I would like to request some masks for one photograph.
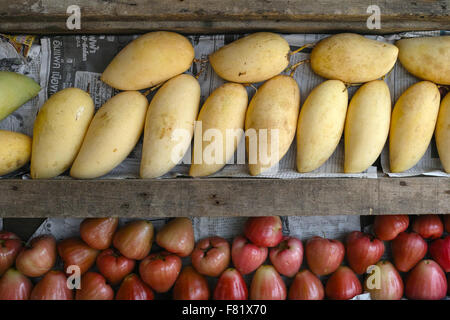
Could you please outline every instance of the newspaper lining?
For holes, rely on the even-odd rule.
[[[100,81],[100,76],[107,65],[119,51],[137,35],[75,35],[65,36],[42,37],[40,45],[34,45],[30,50],[29,57],[25,59],[6,41],[0,42],[0,70],[11,70],[29,75],[41,84],[42,89],[37,97],[26,104],[0,123],[0,129],[16,131],[31,135],[35,117],[39,109],[50,95],[67,87],[77,87],[89,91],[97,109],[118,91]],[[372,166],[365,172],[358,174],[343,174],[344,148],[342,138],[339,146],[327,162],[315,171],[302,174],[295,171],[296,155],[296,144],[294,140],[289,150],[280,162],[277,172],[270,172],[257,176],[264,178],[283,178],[346,177],[377,178],[377,167]],[[389,173],[388,152],[386,147],[381,156],[382,171],[391,176],[419,175],[448,176],[442,169],[433,140],[427,152],[415,167],[401,174]],[[195,48],[196,59],[203,59],[222,46],[236,40],[238,35],[196,35],[189,37]],[[138,178],[142,144],[142,139],[125,161],[103,178],[111,179]],[[418,80],[408,73],[398,62],[394,69],[386,78],[394,102],[405,89]],[[206,68],[199,78],[202,93],[201,102],[202,104],[214,89],[225,82],[216,75],[208,63],[202,65],[195,63],[188,72],[196,75],[202,67]],[[302,104],[312,89],[324,80],[312,72],[308,63],[298,68],[294,75],[300,87],[301,95]],[[294,50],[307,43],[314,43],[328,35],[318,34],[289,34],[284,36]],[[251,178],[246,165],[230,164],[210,177],[222,177]],[[170,178],[188,175],[191,147],[186,154],[182,162],[162,178]],[[439,31],[416,33],[405,33],[386,36],[367,36],[382,41],[394,42],[398,38],[425,35],[433,36],[440,35]],[[307,49],[291,57],[291,64],[308,58],[311,49]],[[26,167],[12,175],[29,178]],[[248,86],[249,99],[256,91]],[[350,98],[358,87],[349,87]],[[66,173],[58,178],[70,178]]]

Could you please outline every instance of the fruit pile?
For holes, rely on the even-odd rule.
[[[345,143],[344,173],[361,173],[376,161],[389,137],[390,171],[402,172],[415,166],[425,153],[434,133],[441,162],[446,172],[450,172],[450,93],[442,99],[438,85],[450,85],[450,36],[402,39],[393,44],[372,40],[356,34],[337,34],[305,47],[313,47],[309,60],[311,69],[325,80],[312,90],[300,110],[300,87],[292,74],[301,63],[290,65],[292,56],[301,49],[292,52],[287,41],[280,35],[268,32],[259,32],[234,41],[209,55],[208,60],[215,72],[227,82],[213,91],[200,109],[201,87],[196,77],[185,73],[196,60],[193,46],[187,38],[172,32],[152,32],[136,38],[118,53],[103,72],[101,80],[110,86],[122,91],[110,99],[95,113],[93,100],[88,93],[76,88],[66,88],[52,95],[41,108],[35,121],[32,139],[19,133],[0,131],[0,176],[12,172],[31,160],[30,173],[33,179],[53,178],[69,170],[72,177],[82,179],[97,178],[110,172],[128,156],[143,134],[143,143],[140,173],[141,178],[155,178],[165,174],[181,161],[194,140],[190,175],[194,177],[211,175],[223,168],[235,154],[240,140],[245,137],[249,171],[250,175],[259,175],[277,164],[286,153],[296,137],[297,149],[297,170],[302,173],[314,171],[331,157],[343,134]],[[39,92],[39,86],[27,77],[8,72],[0,72],[0,121]],[[414,84],[400,96],[391,113],[391,94],[384,79],[398,59],[410,73],[423,80]],[[245,84],[262,83],[249,102]],[[362,85],[349,102],[347,85]],[[147,93],[158,90],[149,103],[140,91],[151,88]],[[291,70],[291,75],[280,73]]]
[[[70,300],[148,300],[170,297],[179,300],[285,300],[351,299],[365,291],[370,293],[372,299],[400,299],[404,296],[409,299],[444,299],[448,286],[445,272],[450,275],[450,235],[442,236],[450,231],[450,215],[428,215],[412,217],[405,215],[375,217],[372,234],[355,231],[348,234],[344,243],[316,236],[307,240],[304,247],[300,239],[282,235],[282,220],[277,216],[248,218],[244,227],[244,235],[235,237],[231,244],[221,237],[213,236],[195,242],[191,220],[187,218],[174,218],[155,233],[152,222],[137,219],[118,228],[118,218],[87,218],[80,225],[80,237],[64,239],[58,243],[52,235],[41,235],[31,240],[28,246],[23,247],[21,240],[14,234],[6,231],[0,231],[0,300]],[[392,263],[383,259],[386,244],[392,250]],[[62,272],[56,268],[58,255],[64,264]],[[152,250],[154,237],[158,250]]]

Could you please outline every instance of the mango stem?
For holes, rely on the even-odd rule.
[[[306,44],[302,46],[296,50],[295,51],[291,51],[289,54],[290,56],[300,52],[306,48],[311,48],[315,46],[315,43],[309,43],[307,44]]]
[[[287,68],[285,71],[288,72],[290,71],[290,75],[292,78],[296,70],[299,66],[310,62],[310,59],[304,59],[306,60],[302,60]]]

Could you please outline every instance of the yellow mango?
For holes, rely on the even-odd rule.
[[[26,135],[19,133],[4,130],[0,130],[0,176],[13,172],[20,168],[29,162],[31,154],[31,149],[32,139]]]
[[[313,171],[321,166],[333,153],[338,145],[341,138],[344,127],[348,102],[348,92],[343,82],[338,80],[329,80],[320,84],[313,89],[305,101],[301,109],[297,129],[297,170],[302,173]]]
[[[296,126],[299,111],[300,97],[300,91],[297,82],[292,77],[284,75],[278,75],[264,83],[258,90],[253,97],[248,108],[245,121],[246,139],[246,148],[249,161],[249,170],[251,175],[257,175],[266,171],[279,162],[288,150],[295,136]]]
[[[97,112],[92,120],[83,143],[70,171],[70,175],[75,178],[86,179],[96,178],[104,175],[108,173],[120,164],[130,153],[136,145],[143,131],[145,116],[148,104],[146,97],[137,91],[126,91],[118,94],[107,101]]]
[[[380,80],[375,80],[365,84],[358,89],[352,98],[348,108],[344,132],[345,142],[345,150],[344,173],[358,173],[363,171],[373,164],[381,153],[386,142],[389,132],[391,112],[391,101],[389,89],[385,82]]]
[[[199,137],[195,136],[192,163],[189,174],[194,177],[210,175],[220,170],[234,154],[243,135],[244,124],[248,101],[248,97],[247,92],[243,85],[234,83],[226,83],[221,86],[212,92],[205,102],[199,114],[197,121],[201,122],[202,130],[198,132]],[[198,135],[196,130],[195,135]],[[209,149],[213,150],[210,153]]]
[[[395,173],[402,172],[411,168],[422,158],[428,147],[434,131],[439,110],[440,98],[440,94],[436,85],[428,81],[421,81],[408,88],[400,97],[396,103],[392,114],[389,141],[390,163],[390,170]]]
[[[313,49],[310,57],[312,70],[319,75],[327,79],[331,79],[340,80],[346,83],[362,83],[378,79],[388,73],[393,67],[396,61],[399,49],[395,46],[387,43],[369,39],[357,34],[347,33],[343,33],[328,37],[320,41]]]
[[[399,49],[399,59],[401,63],[410,73],[419,78],[437,83],[439,84],[450,85],[450,36],[442,36],[438,37],[427,37],[403,39],[396,42],[396,45]]]
[[[94,113],[94,104],[92,99],[88,93],[78,88],[66,88],[54,94],[44,103],[39,112],[34,124],[31,164],[31,177],[34,179],[48,179],[59,175],[69,169],[78,153]]]
[[[159,32],[151,32],[141,36],[134,40],[118,53],[103,72],[101,80],[114,88],[122,90],[141,90],[161,83],[171,78],[188,70],[194,58],[194,49],[188,38],[173,32],[157,31]]]
[[[183,157],[190,146],[194,130],[194,123],[197,117],[200,99],[200,86],[197,80],[193,77],[187,74],[183,74],[173,78],[167,82],[160,88],[151,101],[146,117],[140,174],[141,178],[155,178],[163,175],[172,169]]]
[[[445,172],[450,173],[450,93],[448,93],[441,102],[440,109],[437,120],[436,128],[435,133],[435,138],[440,160],[444,168]]]
[[[290,47],[287,41],[278,34],[266,32],[258,32],[237,40],[221,48],[209,56],[209,61],[215,72],[222,78],[228,81],[240,83],[253,83],[267,80],[281,73],[289,65],[289,59]]]

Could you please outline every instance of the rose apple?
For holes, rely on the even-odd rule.
[[[32,288],[33,287],[31,281],[25,276],[17,270],[10,268],[5,273],[0,279],[0,300],[28,300],[30,296]]]
[[[326,284],[325,291],[327,297],[333,300],[349,300],[362,293],[362,287],[360,282],[355,273],[349,268],[345,266],[340,266],[331,276],[328,280]]]
[[[408,215],[379,215],[375,217],[374,224],[373,229],[374,227],[374,232],[377,237],[378,238],[383,241],[389,241],[395,239],[399,233],[406,231],[409,225],[409,219]]]
[[[407,272],[413,268],[425,255],[427,251],[427,244],[424,240],[418,233],[413,233],[401,232],[391,243],[392,254],[395,266],[398,270],[403,272]]]
[[[29,247],[23,248],[16,258],[16,268],[23,274],[30,277],[39,277],[50,271],[55,264],[57,254],[56,245],[56,241],[54,237],[50,235],[42,235],[31,240]]]
[[[13,233],[5,231],[0,231],[0,276],[5,272],[13,265],[16,258],[22,247],[22,243],[20,239]]]
[[[408,299],[419,300],[435,300],[442,299],[446,296],[447,290],[447,281],[444,272],[437,263],[432,260],[421,260],[407,276],[405,287],[405,294]]]
[[[243,275],[248,274],[252,272],[262,265],[267,258],[268,253],[268,249],[265,247],[260,247],[254,244],[249,242],[244,236],[239,236],[234,239],[232,246],[231,254],[233,263],[237,270]]]
[[[181,272],[178,278],[175,283],[173,290],[173,300],[208,300],[210,295],[208,284],[206,278],[195,270],[192,266],[186,266]]]
[[[270,265],[264,265],[259,267],[252,279],[250,289],[250,300],[285,300],[287,295],[285,283],[274,267]]]
[[[284,237],[277,247],[271,248],[269,256],[271,262],[278,272],[282,275],[289,277],[293,277],[299,270],[302,263],[303,257],[303,247],[302,243],[299,239],[292,237]]]
[[[215,288],[213,298],[215,300],[248,300],[248,291],[247,286],[242,276],[237,269],[232,268],[228,268],[223,272],[218,281]]]
[[[199,241],[191,255],[192,266],[201,274],[213,277],[217,277],[229,266],[230,260],[230,247],[228,242],[224,239],[220,237],[209,237],[211,238],[206,238]]]
[[[130,222],[116,232],[113,239],[113,246],[118,249],[121,254],[130,259],[141,260],[147,256],[151,249],[154,233],[154,227],[150,221],[142,220],[139,220]]]
[[[305,269],[299,272],[295,277],[293,282],[290,287],[288,296],[289,300],[323,300],[324,296],[324,288],[322,283],[318,277],[308,270]]]
[[[131,274],[126,276],[117,292],[115,300],[154,300],[154,295],[151,289],[135,274]]]
[[[140,262],[139,273],[142,280],[154,290],[157,292],[168,292],[175,282],[180,272],[182,266],[182,262],[180,258],[174,254],[166,252],[159,253],[155,253],[150,255]]]
[[[135,266],[135,260],[129,259],[123,256],[119,253],[111,249],[106,249],[99,254],[97,258],[96,263],[97,267],[102,275],[108,280],[108,282],[114,285],[119,284],[124,278],[126,276],[132,272]]]
[[[448,233],[450,233],[450,214],[445,214],[447,215],[443,215],[444,227],[445,231]]]
[[[276,216],[268,216],[266,217],[252,217],[247,220],[244,227],[244,233],[247,238],[253,243],[259,246],[266,247],[273,247],[277,246],[282,239],[282,223],[280,217]]]
[[[345,254],[345,250],[344,246],[340,241],[336,240],[331,240],[323,238],[317,236],[308,240],[305,247],[305,254],[308,265],[311,271],[318,276],[330,274],[337,270],[344,258]]]
[[[400,300],[402,297],[404,288],[402,279],[400,275],[393,265],[388,261],[379,261],[375,266],[379,268],[375,268],[372,274],[367,277],[364,283],[365,287],[365,291],[369,292],[372,300]]]
[[[60,255],[64,263],[64,270],[66,271],[69,266],[74,265],[78,266],[80,269],[80,273],[82,274],[89,270],[96,260],[99,251],[90,247],[86,244],[79,238],[70,238],[60,241],[57,247],[59,255]]]
[[[90,247],[98,250],[102,250],[106,249],[110,247],[112,242],[113,236],[117,228],[119,220],[118,218],[88,218],[84,219],[80,225],[80,235],[83,241],[87,243]]]
[[[30,296],[30,300],[73,300],[73,290],[69,289],[66,276],[63,272],[59,271],[54,271],[52,270],[47,273],[35,286],[32,291]]]
[[[158,232],[156,237],[156,241],[159,246],[172,253],[174,253],[182,257],[186,257],[190,255],[194,248],[195,243],[194,240],[194,232],[191,220],[188,218],[175,218],[162,227],[160,231]]]
[[[445,272],[450,272],[450,235],[442,239],[438,239],[433,241],[430,246],[429,249],[430,254],[433,259],[440,265]]]
[[[80,290],[76,290],[75,300],[114,300],[114,292],[110,285],[106,284],[106,280],[101,274],[94,272],[87,272],[82,276],[80,286],[81,286]]]
[[[412,226],[412,230],[420,235],[425,239],[436,239],[441,237],[443,233],[444,227],[442,221],[438,215],[432,214],[422,215],[416,217],[413,222]]]
[[[357,231],[354,231],[349,234],[346,239],[346,246],[347,260],[350,266],[356,274],[361,274],[366,273],[367,267],[376,263],[380,260],[385,250],[384,243],[368,234]]]

